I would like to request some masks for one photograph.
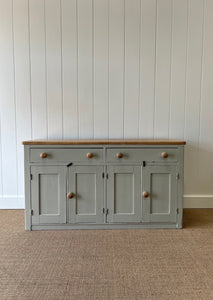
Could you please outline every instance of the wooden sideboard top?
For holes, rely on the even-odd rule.
[[[45,140],[35,140],[23,141],[22,144],[25,145],[101,145],[105,144],[110,145],[185,145],[186,143],[187,142],[181,140],[163,139],[90,139],[76,139],[56,140],[47,140],[43,139]]]

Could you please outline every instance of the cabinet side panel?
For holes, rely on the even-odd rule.
[[[28,146],[25,146],[24,149],[24,171],[25,189],[25,230],[31,230],[32,221],[31,220],[31,214],[30,212],[31,208],[31,204],[30,187],[30,175],[29,156],[29,150]]]
[[[179,210],[179,214],[177,216],[177,228],[182,228],[183,210],[183,197],[184,179],[184,146],[179,146],[179,157],[178,170],[180,177],[179,175],[178,186],[177,194],[178,192],[177,206]]]

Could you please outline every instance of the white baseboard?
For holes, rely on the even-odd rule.
[[[4,196],[0,195],[0,209],[24,209],[25,207],[24,195],[20,196],[14,195],[10,195]]]
[[[213,195],[184,195],[183,200],[183,207],[186,208],[213,208]],[[0,195],[0,209],[24,209],[25,207],[24,195],[22,196],[11,195],[5,196]]]
[[[213,195],[184,195],[183,200],[183,207],[186,208],[213,208]]]

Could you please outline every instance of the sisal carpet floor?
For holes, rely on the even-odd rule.
[[[107,300],[153,300],[169,299],[204,300],[213,299],[213,209],[186,209],[184,213],[184,229],[180,230],[171,229],[157,230],[93,230],[24,232],[24,210],[0,210],[0,300],[5,299],[46,299]]]

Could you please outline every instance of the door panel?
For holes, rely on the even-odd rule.
[[[32,194],[31,192],[33,213],[32,220],[32,224],[51,223],[66,223],[66,167],[60,166],[32,166],[31,171],[32,177],[31,186]]]
[[[109,179],[107,183],[107,204],[109,211],[107,216],[107,220],[109,223],[118,222],[141,222],[141,191],[140,187],[141,175],[141,166],[109,166],[108,171]]]
[[[95,223],[103,223],[104,221],[103,209],[104,201],[104,180],[102,175],[104,168],[101,166],[72,166],[69,168],[68,187],[68,192],[71,192],[75,195],[72,199],[68,199],[68,207],[69,215],[68,219],[69,223],[80,223],[84,222]]]
[[[171,177],[171,174],[159,174],[155,173],[157,174],[151,174],[151,192],[152,198],[151,205],[150,209],[152,214],[161,213],[168,214],[170,210],[170,201],[168,201],[169,197],[170,197],[169,193],[170,193],[169,189]]]
[[[125,174],[116,174],[115,172],[114,177],[114,185],[115,189],[114,200],[114,208],[115,214],[122,214],[129,213],[133,214],[134,208],[134,191],[133,187],[134,183],[134,174],[129,173]],[[131,199],[131,202],[126,200]]]
[[[165,222],[176,222],[177,197],[177,187],[176,170],[176,166],[148,166],[143,168],[142,179],[143,185],[143,191],[148,191],[148,197],[146,198],[143,197],[142,206],[142,211],[143,221],[150,222],[154,221]]]
[[[58,212],[59,205],[58,204],[58,198],[55,196],[59,194],[59,175],[57,174],[39,174],[39,194],[40,192],[39,199],[39,213],[40,215],[51,214],[57,214]]]

